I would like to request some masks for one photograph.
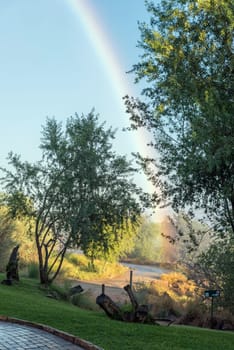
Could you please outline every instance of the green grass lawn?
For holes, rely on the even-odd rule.
[[[17,285],[11,286],[5,286],[0,284],[0,315],[4,315],[23,319],[40,323],[54,327],[78,336],[95,344],[100,346],[106,350],[181,350],[185,349],[192,350],[234,350],[234,333],[179,326],[170,326],[170,327],[135,324],[119,322],[110,320],[101,312],[93,312],[81,309],[66,302],[54,300],[46,297],[44,292],[38,288],[38,284],[35,280],[23,279]],[[5,277],[0,274],[0,281]]]

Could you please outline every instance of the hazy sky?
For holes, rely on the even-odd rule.
[[[107,125],[118,129],[115,145],[116,150],[121,154],[144,150],[145,141],[141,135],[127,134],[121,131],[123,127],[128,125],[128,117],[125,113],[121,97],[128,93],[132,95],[138,94],[141,89],[133,84],[134,78],[133,74],[126,74],[131,68],[133,64],[138,62],[140,51],[136,46],[140,36],[137,21],[149,21],[149,16],[145,8],[144,0],[0,0],[0,115],[1,124],[0,151],[0,165],[6,166],[5,158],[10,150],[21,155],[23,160],[35,161],[40,158],[39,148],[41,127],[45,122],[47,116],[63,121],[76,112],[80,114],[87,114],[94,107],[101,119],[107,121]]]

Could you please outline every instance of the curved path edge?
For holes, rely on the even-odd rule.
[[[89,342],[78,337],[63,331],[61,331],[52,327],[46,325],[40,324],[33,322],[16,318],[8,317],[9,316],[0,315],[0,321],[5,322],[15,323],[29,327],[36,328],[59,337],[63,339],[79,346],[85,349],[86,350],[103,350],[103,349]]]

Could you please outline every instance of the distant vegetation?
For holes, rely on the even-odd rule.
[[[162,238],[160,230],[160,225],[151,221],[146,217],[142,217],[140,224],[137,229],[136,235],[134,239],[134,243],[133,247],[131,251],[126,257],[133,259],[141,263],[154,262],[160,262],[162,255]]]

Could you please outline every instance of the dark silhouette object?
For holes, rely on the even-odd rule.
[[[104,294],[105,290],[104,284],[102,287],[102,294],[97,297],[96,302],[105,312],[111,319],[119,320],[129,322],[152,323],[154,323],[152,319],[149,314],[147,305],[139,305],[132,291],[132,289],[130,285],[125,286],[124,289],[127,292],[131,302],[133,309],[132,311],[128,312],[122,312],[118,305],[108,296]]]
[[[163,318],[153,318],[150,314],[148,305],[139,305],[133,292],[130,284],[124,287],[124,289],[127,293],[131,302],[132,306],[132,311],[126,312],[122,312],[118,305],[112,300],[109,296],[105,295],[105,287],[106,286],[102,285],[102,294],[96,298],[96,303],[104,310],[108,317],[112,319],[119,320],[127,322],[133,322],[160,325],[159,320],[162,324],[166,324],[169,326],[173,321],[169,319]]]
[[[124,285],[124,289],[127,293],[131,302],[134,312],[135,311],[138,309],[139,305],[135,297],[135,295],[134,295],[130,284],[129,284],[125,286]]]
[[[102,284],[102,293],[96,299],[96,303],[104,310],[108,317],[109,317],[112,319],[119,320],[123,320],[122,312],[121,311],[119,307],[109,296],[105,295],[105,286],[106,285]]]
[[[82,293],[84,290],[80,285],[77,285],[75,286],[71,288],[70,288],[69,292],[70,296],[72,296],[76,294]]]
[[[4,280],[3,279],[2,284],[8,285],[12,285],[13,281],[19,281],[18,266],[19,255],[18,251],[19,249],[19,245],[15,246],[17,247],[14,247],[10,256],[9,261],[6,267],[6,280]]]
[[[149,310],[148,305],[139,305],[133,292],[130,284],[124,286],[124,289],[127,293],[131,302],[133,310],[131,312],[125,313],[125,320],[132,322],[145,323],[155,323],[149,313]]]
[[[111,319],[120,320],[124,321],[122,313],[120,309],[116,303],[108,296],[103,293],[96,298],[96,302],[105,312]]]

